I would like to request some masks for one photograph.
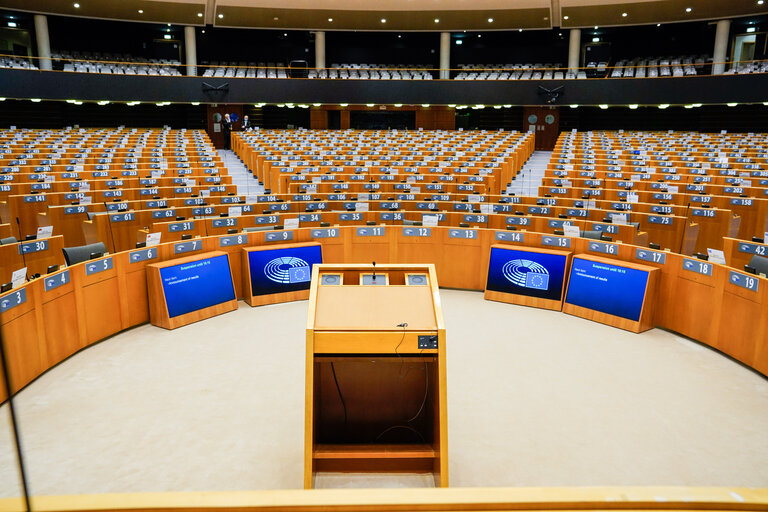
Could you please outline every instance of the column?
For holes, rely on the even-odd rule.
[[[326,67],[325,62],[325,32],[319,31],[315,33],[315,68],[321,69]]]
[[[731,20],[719,20],[716,25],[716,31],[713,55],[713,63],[712,74],[715,75],[722,74],[725,70],[725,62],[727,59],[727,51],[729,40],[729,35]]]
[[[195,27],[189,26],[184,27],[185,41],[186,67],[187,76],[197,76],[196,40]]]
[[[49,35],[47,21],[47,17],[44,15],[34,15],[34,22],[38,57],[40,57],[38,64],[40,69],[45,70],[52,70]]]
[[[568,61],[568,70],[577,74],[580,62],[580,49],[581,45],[580,41],[581,31],[580,29],[571,29],[570,32],[569,48]]]
[[[440,40],[440,68],[439,79],[450,79],[450,32],[442,32]]]

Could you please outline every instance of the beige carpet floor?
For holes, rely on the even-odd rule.
[[[637,335],[559,313],[484,301],[481,293],[441,290],[448,336],[448,409],[450,485],[455,486],[561,486],[620,485],[768,486],[768,380],[718,353],[669,332],[656,329]],[[301,488],[304,417],[304,335],[307,301],[255,308],[242,304],[237,311],[169,332],[146,324],[111,338],[69,359],[24,390],[16,399],[31,492],[36,495],[98,493]],[[424,475],[327,475],[318,475],[317,487],[430,486]],[[20,494],[6,406],[0,409],[0,497]]]

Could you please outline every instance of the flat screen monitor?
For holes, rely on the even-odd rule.
[[[235,295],[228,258],[226,254],[166,267],[160,269],[160,275],[169,317],[171,318],[236,299]]]
[[[649,275],[647,271],[630,268],[620,265],[583,259],[575,257],[572,263],[567,294],[564,302],[577,306],[634,321],[640,321]]]
[[[322,263],[322,246],[318,245],[287,247],[271,250],[248,251],[248,258],[252,295],[256,296],[305,290],[309,290],[313,265]]]
[[[563,283],[568,257],[567,253],[555,254],[544,252],[528,251],[495,247],[491,248],[486,290],[558,301],[562,298]]]

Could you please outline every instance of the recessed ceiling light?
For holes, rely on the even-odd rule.
[[[631,104],[627,106],[631,109],[637,109],[639,105],[637,104]]]
[[[219,13],[218,16],[219,19],[221,19],[225,16],[221,13]]]
[[[274,18],[273,16],[273,21],[278,21],[279,19],[279,17],[275,16]]]
[[[313,103],[313,106],[315,107],[319,107],[322,105],[319,103]]]
[[[199,17],[203,17],[203,13],[202,12],[198,12],[197,15]]]
[[[491,23],[493,23],[494,19],[492,18],[488,18],[488,22]]]
[[[591,41],[595,43],[600,42],[600,38],[598,37],[593,37]]]
[[[608,109],[608,105],[606,104],[600,104],[599,107],[601,109]]]
[[[596,31],[599,27],[598,26],[594,26],[594,28]]]
[[[205,30],[204,28],[201,32],[201,33],[205,34]]]
[[[439,23],[440,19],[439,21],[439,18],[435,18],[434,21],[435,23]]]
[[[622,17],[627,17],[628,15],[628,13],[624,12],[623,14],[622,12]]]
[[[455,44],[457,45],[461,45],[463,44],[462,40],[456,40]]]
[[[369,103],[365,105],[368,107],[373,107],[376,105],[374,104]]]
[[[669,107],[671,105],[667,104],[659,104],[658,107],[660,109],[665,109]]]
[[[347,107],[348,105],[348,103],[341,103],[340,106],[343,107]]]
[[[571,104],[570,107],[571,108],[573,109],[578,108],[579,105],[577,104]]]
[[[749,33],[752,33],[756,31],[756,27],[748,27],[746,31]]]
[[[758,0],[757,3],[757,5],[763,5],[764,1],[762,0]]]
[[[565,15],[567,16],[563,16],[564,21],[565,20],[568,20],[569,18],[569,16]]]
[[[692,8],[691,7],[687,7],[685,10],[687,14],[688,13],[692,12]]]
[[[401,104],[397,103],[399,104],[394,104],[394,107],[402,107],[402,104]]]
[[[139,9],[138,12],[139,14],[143,14],[144,12],[144,10],[143,9]]]
[[[166,25],[169,27],[171,27],[171,24],[169,23]]]
[[[422,107],[426,108],[430,107],[430,104],[422,104]]]
[[[738,103],[727,103],[727,106],[730,107],[734,107],[738,105]]]
[[[524,30],[521,28],[520,27],[519,32],[522,32]]]
[[[17,23],[12,21],[9,21],[7,24],[7,26],[13,28],[17,27]]]
[[[386,18],[382,18],[380,21],[382,22],[380,23],[386,23],[387,19],[386,21]]]
[[[284,33],[284,37],[287,37],[289,35],[286,33]]]
[[[328,18],[328,22],[333,22],[333,18]]]
[[[75,8],[80,8],[80,4],[78,3],[74,3],[73,6]]]
[[[656,26],[659,27],[662,25],[659,23],[658,22]]]
[[[191,105],[195,106],[199,106],[200,104],[200,102],[192,102]]]
[[[398,34],[398,38],[402,38],[402,35],[400,34]]]
[[[165,34],[163,39],[170,40],[172,36],[169,34]]]
[[[32,102],[33,102],[37,103],[43,101],[39,98],[33,98],[29,100]]]

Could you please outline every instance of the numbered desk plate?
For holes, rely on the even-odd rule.
[[[757,292],[759,287],[759,279],[756,277],[744,274],[734,271],[730,271],[729,282],[733,284],[754,292]]]
[[[158,248],[154,247],[147,248],[130,252],[129,257],[129,261],[131,264],[149,260],[157,258],[158,252]]]
[[[495,240],[502,241],[509,241],[514,242],[523,243],[525,238],[523,232],[501,231],[495,231]]]
[[[711,276],[712,274],[713,265],[709,263],[696,259],[684,258],[682,268],[685,270],[697,273],[704,275]]]
[[[420,227],[403,227],[402,232],[403,236],[414,237],[431,237],[431,228],[427,227]]]
[[[570,248],[571,246],[571,239],[567,237],[549,236],[542,236],[541,241],[542,245]]]
[[[588,249],[589,247],[589,251],[613,255],[617,254],[618,250],[618,245],[614,244],[602,242],[589,242]]]
[[[46,277],[44,282],[45,284],[45,291],[47,292],[55,289],[61,286],[70,282],[70,277],[69,270],[67,270],[55,275]]]
[[[294,236],[293,231],[280,231],[278,232],[269,232],[265,234],[265,241],[268,242],[286,241],[293,240]]]
[[[49,247],[47,240],[43,239],[44,240],[37,240],[29,242],[20,243],[18,247],[19,254],[28,254],[47,250]]]
[[[378,227],[360,227],[356,228],[356,233],[358,237],[385,236],[385,228],[380,226]]]
[[[202,242],[199,240],[192,240],[174,244],[174,254],[187,253],[196,251],[202,249]]]
[[[234,235],[219,237],[219,243],[220,247],[226,247],[230,246],[243,245],[248,242],[248,238],[247,234],[238,234]]]
[[[339,237],[339,228],[325,228],[323,229],[311,229],[311,238],[335,238]]]
[[[99,273],[113,268],[113,262],[112,257],[108,257],[103,259],[85,263],[86,275],[91,275]]]
[[[666,253],[662,252],[652,251],[652,250],[637,248],[635,254],[636,259],[653,263],[664,264],[666,263]]]
[[[0,299],[0,313],[4,312],[26,302],[26,288],[23,287],[5,296]]]
[[[473,229],[449,229],[449,238],[472,239],[476,239],[478,236],[478,231]]]

